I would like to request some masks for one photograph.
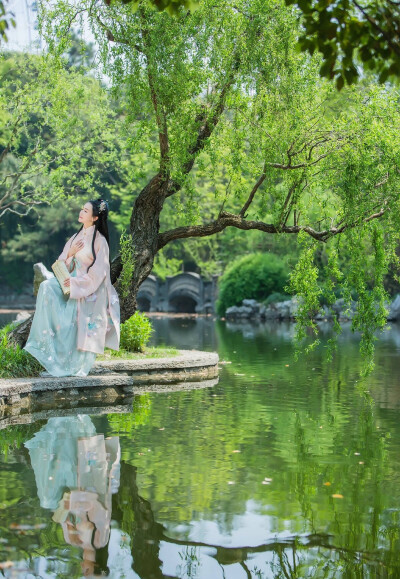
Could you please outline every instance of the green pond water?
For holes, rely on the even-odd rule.
[[[361,365],[357,337],[344,327],[336,357],[327,364],[323,347],[296,363],[293,358],[292,325],[282,324],[257,326],[228,324],[207,319],[155,319],[155,343],[218,351],[222,362],[218,384],[192,390],[140,395],[128,404],[106,409],[98,402],[95,415],[86,413],[87,400],[66,411],[60,408],[11,420],[0,420],[0,573],[9,578],[101,577],[149,579],[167,577],[198,579],[400,577],[400,327],[387,330],[378,341],[375,373],[363,382],[359,376]],[[329,327],[322,328],[323,337],[329,336]]]

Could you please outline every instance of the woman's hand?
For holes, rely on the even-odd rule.
[[[64,282],[63,286],[64,285],[66,287],[70,287],[70,278],[67,278]]]
[[[84,242],[81,240],[74,243],[73,244],[68,252],[67,257],[68,258],[73,256],[84,247]]]

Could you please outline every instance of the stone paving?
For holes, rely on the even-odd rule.
[[[177,356],[165,358],[153,358],[138,360],[128,360],[118,359],[107,361],[99,361],[95,363],[89,375],[85,377],[60,377],[44,376],[28,378],[0,379],[0,407],[12,404],[24,405],[23,399],[34,393],[67,392],[69,396],[77,397],[81,389],[112,389],[116,391],[133,394],[137,392],[153,391],[159,389],[165,389],[165,385],[181,383],[180,388],[185,389],[185,383],[212,379],[218,377],[218,353],[189,350],[180,350]]]

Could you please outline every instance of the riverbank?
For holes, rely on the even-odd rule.
[[[211,352],[204,352],[192,350],[179,350],[176,356],[160,358],[127,359],[119,358],[97,360],[88,376],[84,377],[59,377],[43,376],[32,378],[22,378],[0,379],[0,408],[4,411],[6,406],[16,404],[29,410],[32,404],[32,395],[39,393],[58,393],[63,392],[63,396],[71,397],[78,401],[81,390],[89,388],[106,389],[113,389],[118,396],[131,395],[138,392],[148,391],[180,383],[182,389],[189,382],[215,379],[218,375],[218,354]]]

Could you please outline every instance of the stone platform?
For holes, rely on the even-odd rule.
[[[52,395],[56,394],[56,398],[71,398],[78,402],[81,394],[86,398],[89,391],[91,396],[97,393],[100,397],[103,390],[109,397],[113,392],[117,398],[152,391],[160,391],[182,389],[188,389],[190,383],[194,383],[201,387],[202,381],[208,381],[218,377],[218,354],[191,350],[181,350],[177,356],[165,358],[151,358],[139,360],[129,360],[118,359],[107,361],[99,361],[95,363],[89,375],[85,377],[55,377],[47,376],[31,378],[0,379],[0,412],[11,405],[29,408],[33,402],[32,395],[41,394],[40,398],[55,399]]]

